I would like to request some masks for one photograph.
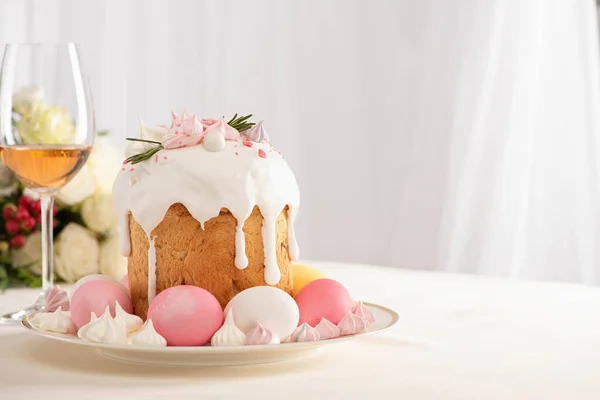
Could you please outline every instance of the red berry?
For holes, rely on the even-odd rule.
[[[54,216],[57,214],[58,210],[56,205],[54,204],[53,203],[53,208],[52,212]]]
[[[7,220],[5,223],[5,227],[8,233],[12,235],[16,234],[19,231],[20,227],[20,223],[18,220],[10,219],[12,220]]]
[[[17,207],[14,204],[8,203],[4,205],[2,210],[4,219],[7,220],[15,218],[16,216]]]
[[[30,214],[26,207],[19,205],[17,208],[17,213],[16,218],[20,221],[24,220],[30,217]]]
[[[55,217],[53,220],[53,229],[57,227],[58,225],[58,221]]]
[[[30,209],[32,213],[32,214],[37,215],[41,213],[41,204],[40,200],[36,200],[31,203]]]
[[[28,231],[30,231],[34,229],[36,225],[36,221],[35,218],[31,217],[28,218],[21,222],[21,226],[23,230]]]
[[[23,247],[26,243],[26,237],[22,234],[21,234],[14,236],[10,241],[10,246],[15,249],[18,249]]]
[[[28,208],[31,206],[33,200],[29,197],[25,195],[21,195],[18,200],[18,204],[23,207]]]
[[[37,214],[39,215],[36,215],[35,220],[37,224],[41,225],[42,221],[42,217],[41,214]]]

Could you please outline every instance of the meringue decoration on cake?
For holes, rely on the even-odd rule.
[[[132,334],[128,339],[128,343],[132,345],[148,347],[163,347],[168,345],[166,339],[156,332],[151,319],[148,319],[143,325],[140,330]]]
[[[111,316],[115,316],[115,309],[117,301],[126,313],[133,313],[133,308],[130,296],[121,284],[111,279],[112,280],[92,280],[84,283],[75,289],[71,298],[70,304],[72,321],[78,329],[90,322],[90,316],[92,312],[100,316],[108,306]]]
[[[371,323],[375,322],[375,319],[372,313],[368,308],[368,307],[364,305],[362,301],[358,301],[354,306],[352,310],[352,313],[359,316],[363,318],[371,324]]]
[[[244,345],[245,343],[246,336],[235,324],[233,316],[233,310],[231,307],[226,314],[225,321],[223,325],[219,329],[213,336],[211,340],[211,346],[235,346]]]
[[[127,329],[128,333],[130,333],[138,330],[144,323],[142,319],[136,315],[128,313],[121,307],[117,300],[115,307],[115,315],[114,320],[124,323]]]
[[[276,344],[280,344],[280,340],[277,335],[261,325],[260,323],[256,322],[254,328],[249,331],[246,335],[245,340],[245,345],[261,345]]]
[[[344,316],[338,325],[340,332],[341,336],[351,335],[365,331],[369,325],[368,321],[362,317],[354,314],[349,310]]]
[[[55,311],[60,307],[63,311],[67,311],[70,309],[70,305],[68,293],[59,286],[55,286],[48,290],[45,296],[45,301],[44,312],[51,312]]]
[[[32,326],[45,331],[67,334],[75,333],[76,331],[75,327],[72,322],[69,311],[63,311],[60,306],[52,312],[42,312],[36,313],[30,322]]]
[[[95,313],[91,313],[91,318],[90,322],[80,328],[77,333],[78,337],[84,340],[92,342],[110,344],[127,344],[127,337],[128,335],[126,326],[123,322],[115,320],[111,315],[110,307],[106,305],[106,309],[100,318],[96,317]]]
[[[251,128],[247,130],[242,132],[242,135],[247,138],[254,142],[259,143],[264,141],[268,141],[268,137],[263,126],[263,121],[261,121],[255,125]]]
[[[199,119],[186,111],[180,116],[173,113],[171,125],[153,129],[140,125],[137,138],[131,138],[126,159],[114,183],[113,195],[121,232],[121,253],[128,258],[129,285],[136,315],[145,318],[148,307],[158,292],[183,281],[171,278],[175,276],[186,276],[185,284],[209,288],[223,308],[238,293],[250,287],[265,285],[275,286],[292,294],[291,263],[299,254],[294,231],[294,223],[299,205],[299,189],[294,175],[287,163],[268,141],[261,124],[254,129],[249,116],[235,116],[227,122],[223,119]]]
[[[305,285],[294,298],[300,311],[300,323],[306,322],[313,327],[317,325],[323,317],[335,324],[338,324],[347,312],[351,311],[353,300],[345,287],[337,281],[326,278],[322,278],[313,281]]]
[[[320,335],[320,340],[326,340],[336,338],[340,336],[340,330],[337,325],[334,324],[328,320],[323,317],[320,322],[316,325],[315,330],[316,328]]]
[[[239,329],[247,334],[255,327],[257,320],[263,326],[274,334],[279,338],[285,338],[293,333],[298,324],[299,316],[299,310],[293,298],[285,292],[277,288],[269,286],[256,286],[245,290],[236,295],[227,305],[224,310],[226,314],[233,308],[233,317],[236,325]]]
[[[152,319],[154,327],[158,333],[166,339],[169,346],[201,346],[207,344],[223,323],[224,317],[223,311],[217,299],[209,292],[204,289],[190,285],[180,285],[171,287],[159,293],[152,302],[148,311],[148,319]]]
[[[291,342],[303,342],[316,341],[320,340],[320,334],[317,329],[312,327],[306,323],[301,324],[303,325],[298,326],[291,336]]]

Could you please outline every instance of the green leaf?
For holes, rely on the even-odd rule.
[[[99,138],[100,137],[106,136],[110,133],[109,132],[108,130],[100,130],[102,131],[97,131],[96,134]]]
[[[42,278],[41,276],[37,276],[32,273],[26,269],[24,268],[19,268],[17,271],[17,277],[21,279],[25,285],[26,285],[32,288],[38,288],[42,287]]]
[[[0,266],[0,291],[4,292],[8,287],[9,285],[9,278],[7,270],[5,266],[1,265]]]

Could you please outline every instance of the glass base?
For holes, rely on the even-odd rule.
[[[39,311],[44,309],[45,305],[45,294],[44,292],[39,295],[37,301],[33,305],[14,312],[5,314],[0,317],[0,325],[19,325],[24,317],[33,312]]]

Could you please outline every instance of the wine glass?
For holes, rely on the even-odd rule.
[[[30,312],[42,310],[45,304],[45,294],[53,285],[53,206],[55,192],[74,177],[87,160],[93,144],[95,133],[95,121],[91,93],[83,67],[80,46],[74,43],[55,44],[35,43],[6,45],[0,73],[0,156],[3,162],[26,187],[39,195],[41,206],[42,274],[43,284],[42,292],[34,304],[21,310],[0,317],[0,323],[18,323]]]

